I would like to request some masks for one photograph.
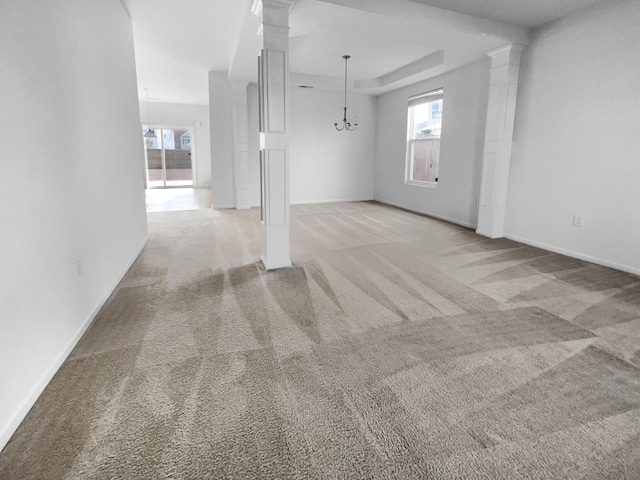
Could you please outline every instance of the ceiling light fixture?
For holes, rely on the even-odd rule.
[[[342,124],[342,128],[339,128],[337,119],[335,120],[334,125],[337,131],[352,131],[356,129],[358,125],[356,116],[353,125],[350,121],[347,115],[347,63],[350,56],[345,54],[342,58],[345,60],[345,86],[343,115]]]
[[[148,90],[149,89],[145,88],[146,96],[147,107],[148,119],[148,130],[143,136],[146,138],[157,138],[157,137],[154,130],[152,129],[151,128],[150,120],[149,105],[149,99]]]

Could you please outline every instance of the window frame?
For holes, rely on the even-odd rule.
[[[433,90],[409,97],[407,111],[407,131],[405,161],[405,184],[430,188],[437,188],[438,186],[440,151],[441,146],[443,109],[444,88],[441,87]],[[417,180],[412,178],[414,169],[414,152],[416,141],[427,140],[426,138],[414,138],[414,131],[415,127],[414,120],[415,107],[424,104],[429,104],[429,115],[436,117],[433,113],[433,104],[440,99],[441,103],[437,116],[440,120],[440,133],[437,137],[439,141],[438,144],[438,171],[436,172],[435,181]]]

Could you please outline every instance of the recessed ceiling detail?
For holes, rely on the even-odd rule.
[[[350,62],[350,73],[354,80],[349,86],[351,90],[364,94],[375,95],[439,75],[472,62],[487,58],[487,52],[515,43],[527,44],[529,40],[527,29],[490,20],[457,13],[404,0],[299,0],[291,16],[290,47],[290,68],[293,75],[303,75],[318,88],[339,91],[340,83],[326,78],[340,79],[340,64],[334,60],[345,50],[351,52],[355,61]]]
[[[499,0],[410,0],[424,5],[441,8],[460,13],[527,28],[534,28],[552,21],[556,20],[577,10],[603,2],[603,0],[531,0],[527,1]]]
[[[339,60],[346,50],[354,57],[349,63],[349,91],[375,95],[430,78],[486,58],[487,53],[511,44],[528,44],[529,29],[579,10],[612,0],[298,0],[290,14],[290,85],[308,85],[320,90],[340,91],[344,89],[343,65]],[[208,104],[208,71],[224,72],[230,80],[257,81],[256,59],[261,47],[261,37],[256,35],[262,20],[250,11],[255,0],[122,0],[132,19],[140,100],[145,101],[144,86],[167,103]]]
[[[354,83],[354,88],[359,89],[383,87],[427,71],[433,68],[444,64],[444,51],[440,50],[390,72],[377,78],[368,80],[359,80]]]

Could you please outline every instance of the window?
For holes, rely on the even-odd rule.
[[[185,150],[190,150],[191,146],[191,131],[187,130],[185,133],[180,136],[180,149]]]
[[[409,98],[408,117],[407,151],[406,174],[406,183],[410,184],[428,186],[436,186],[438,179],[438,175],[440,155],[440,144],[443,98],[443,88]]]

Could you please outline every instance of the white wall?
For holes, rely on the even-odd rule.
[[[147,104],[146,100],[139,103],[141,123],[146,125],[150,119],[152,126],[185,127],[194,127],[194,138],[192,156],[195,160],[196,186],[201,187],[211,187],[211,147],[209,121],[209,107],[205,105],[191,105],[163,103],[155,101],[149,101],[149,113],[147,113]]]
[[[479,195],[489,82],[489,60],[487,59],[425,81],[378,96],[378,116],[376,138],[375,200],[438,217],[467,226],[477,226],[478,208],[474,204]],[[439,180],[436,188],[425,187],[405,184],[405,171],[408,97],[440,88],[444,88]]]
[[[337,132],[333,125],[335,113],[341,113],[344,98],[342,93],[291,88],[290,93],[290,198],[292,203],[309,203],[354,200],[369,200],[373,198],[374,173],[376,100],[372,97],[359,95],[349,95],[349,109],[357,112],[360,125],[355,132]],[[233,91],[224,73],[209,72],[211,116],[212,173],[214,208],[226,208],[235,207],[233,151]],[[259,169],[258,104],[257,86],[250,83],[247,90],[248,112],[251,205],[258,206],[260,201]]]
[[[579,13],[534,32],[533,38],[522,59],[508,197],[505,230],[510,237],[640,274],[640,37],[640,1],[608,2],[604,6]],[[572,226],[573,215],[584,217],[584,226],[580,228]]]
[[[213,208],[233,208],[236,204],[235,197],[233,116],[233,90],[226,73],[211,71],[209,75],[210,134],[211,144],[211,177],[213,204]]]
[[[59,0],[51,3],[38,0],[3,0],[0,4],[0,145],[0,188],[2,199],[0,214],[0,449],[6,442],[142,248],[147,238],[142,162],[143,149],[140,129],[131,22],[119,0]]]
[[[374,97],[348,94],[348,110],[358,116],[359,127],[353,132],[339,132],[334,129],[334,115],[341,115],[344,102],[344,93],[295,88],[290,89],[290,195],[291,203],[308,203],[373,199],[375,152],[376,101]]]

